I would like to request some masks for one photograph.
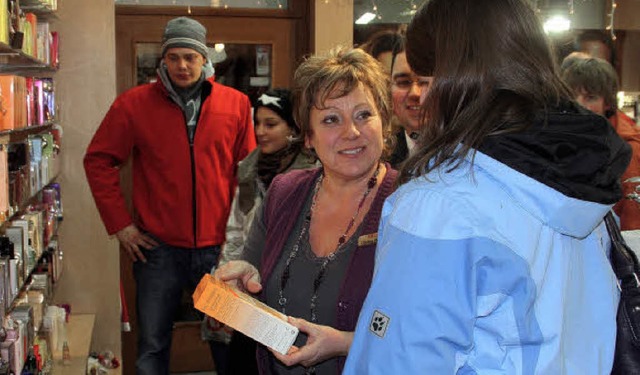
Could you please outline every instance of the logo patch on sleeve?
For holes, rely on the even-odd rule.
[[[372,316],[370,327],[370,331],[381,338],[385,336],[386,331],[390,321],[390,318],[385,315],[379,311],[375,310]]]

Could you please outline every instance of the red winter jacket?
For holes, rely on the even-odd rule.
[[[225,237],[225,227],[236,183],[235,167],[256,145],[252,123],[249,99],[243,94],[231,88],[217,84],[211,79],[203,84],[204,95],[193,144],[189,143],[184,115],[180,107],[171,100],[161,81],[136,87],[120,95],[112,105],[90,143],[84,158],[85,171],[98,209],[109,234],[113,234],[134,222],[141,229],[149,232],[170,245],[181,247],[200,247],[223,244]],[[134,220],[129,213],[120,187],[119,168],[132,155]]]
[[[635,230],[640,229],[640,204],[630,199],[625,198],[627,195],[634,192],[638,183],[623,183],[627,179],[640,176],[640,130],[633,120],[619,110],[609,120],[619,136],[631,146],[632,152],[632,157],[628,166],[622,177],[623,198],[613,208],[616,213],[620,218],[620,222],[621,230]]]

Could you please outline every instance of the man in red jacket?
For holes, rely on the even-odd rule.
[[[206,30],[199,22],[186,17],[179,17],[168,22],[163,35],[162,56],[157,82],[136,87],[122,94],[115,100],[92,139],[84,159],[85,171],[99,212],[109,234],[117,237],[124,251],[133,262],[137,290],[136,303],[139,330],[138,343],[137,374],[168,374],[173,319],[185,289],[192,290],[203,275],[215,265],[225,236],[225,227],[236,183],[235,167],[255,146],[249,99],[242,93],[214,82],[206,44]],[[128,212],[120,185],[120,166],[132,157],[133,190],[133,214]]]

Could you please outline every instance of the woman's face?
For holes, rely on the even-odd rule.
[[[325,175],[333,175],[345,179],[356,179],[368,175],[377,165],[381,157],[383,149],[383,140],[382,121],[372,96],[369,91],[361,84],[345,96],[338,98],[325,100],[321,109],[313,107],[310,112],[310,131],[305,140],[306,146],[314,149],[325,170]]]
[[[406,53],[402,52],[397,55],[394,62],[391,75],[392,86],[391,90],[394,113],[404,128],[409,132],[418,131],[421,126],[420,106],[421,94],[427,94],[432,77],[417,76],[411,69],[407,61]]]
[[[266,107],[258,107],[255,116],[255,133],[258,145],[263,154],[272,154],[286,147],[288,143],[287,137],[292,135],[292,130],[287,124],[285,120],[280,117],[276,112]]]

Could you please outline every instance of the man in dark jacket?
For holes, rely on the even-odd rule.
[[[395,140],[395,147],[393,152],[389,159],[389,163],[396,169],[399,169],[404,161],[410,156],[418,138],[420,129],[423,121],[420,104],[421,99],[428,91],[432,78],[427,76],[419,76],[414,73],[407,61],[407,57],[404,45],[404,38],[402,38],[394,48],[391,69],[391,86],[392,102],[394,113],[394,128],[397,128],[394,134]]]
[[[162,40],[162,57],[157,82],[136,87],[117,97],[90,143],[84,159],[85,171],[97,206],[108,233],[117,237],[125,253],[133,262],[137,290],[136,303],[139,328],[137,374],[168,374],[173,318],[179,306],[183,291],[193,289],[201,277],[215,265],[225,236],[225,226],[236,184],[235,167],[255,146],[249,99],[242,93],[214,82],[206,44],[206,29],[198,22],[185,16],[168,21]],[[120,185],[120,167],[132,156],[133,184],[132,194],[134,215],[128,212]]]

